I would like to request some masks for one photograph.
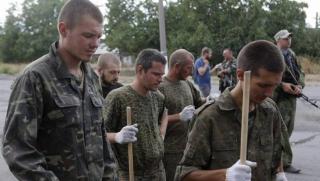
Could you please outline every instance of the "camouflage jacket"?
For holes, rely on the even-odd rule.
[[[302,71],[300,62],[298,61],[294,52],[289,48],[287,51],[282,50],[286,66],[285,65],[285,70],[283,74],[282,81],[283,82],[291,83],[295,85],[301,85],[303,88],[305,85],[305,79],[304,81],[305,75],[303,71]],[[297,96],[289,94],[285,92],[284,92],[281,85],[280,85],[275,89],[274,93],[273,98],[277,103],[278,99],[286,98],[284,99]]]
[[[183,158],[177,168],[175,179],[176,181],[180,180],[189,173],[196,170],[207,170],[222,169],[230,167],[239,159],[240,151],[241,123],[241,111],[235,104],[230,94],[229,89],[226,89],[222,95],[213,103],[200,112],[192,129],[189,135]],[[269,97],[265,101],[258,105],[252,114],[249,123],[247,157],[248,160],[257,162],[257,167],[252,169],[252,181],[271,181],[275,180],[276,171],[281,161],[281,145],[282,137],[281,132],[282,120],[274,102]]]
[[[165,77],[163,82],[161,83],[159,88],[160,92],[162,92],[165,97],[165,106],[168,110],[168,115],[176,114],[182,112],[183,108],[189,105],[194,105],[196,108],[202,105],[203,102],[201,98],[200,93],[189,80],[182,80],[174,82],[170,81]],[[179,121],[175,123],[169,124],[167,128],[165,140],[165,153],[182,153],[185,147],[187,139],[188,126],[188,122]]]
[[[143,96],[137,93],[130,85],[126,85],[110,92],[106,98],[106,103],[107,105],[104,110],[106,126],[108,132],[119,132],[123,127],[127,125],[126,107],[131,107],[132,123],[133,124],[137,123],[139,131],[137,135],[137,141],[133,145],[133,154],[134,172],[135,176],[149,176],[164,168],[160,168],[164,152],[164,147],[162,138],[160,134],[160,122],[164,108],[164,96],[158,91],[149,91],[147,95]],[[113,148],[118,162],[121,174],[126,175],[128,171],[128,148],[127,144],[113,144]]]
[[[219,87],[224,87],[224,88],[228,87],[235,86],[237,82],[236,73],[237,63],[236,59],[234,59],[230,61],[225,60],[220,64],[222,65],[218,68],[218,75],[220,79],[219,82]],[[226,70],[226,72],[224,73],[219,73],[220,70]]]
[[[4,132],[2,153],[12,172],[19,180],[53,180],[80,181],[115,180],[115,164],[110,147],[104,138],[105,132],[103,124],[102,112],[103,100],[99,87],[98,78],[88,64],[84,63],[81,65],[84,77],[81,92],[79,82],[69,71],[57,53],[57,43],[51,46],[49,54],[45,55],[29,65],[19,77],[14,82],[8,108]]]

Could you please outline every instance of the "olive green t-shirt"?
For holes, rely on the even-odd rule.
[[[104,111],[107,132],[119,132],[123,127],[127,125],[126,112],[126,107],[130,105],[132,114],[132,124],[137,123],[139,131],[137,135],[137,141],[133,145],[133,159],[135,174],[139,175],[138,171],[142,171],[146,174],[148,170],[155,170],[158,168],[164,153],[164,148],[159,126],[160,121],[164,108],[164,97],[159,91],[150,91],[145,97],[139,94],[129,85],[127,85],[110,92],[106,98],[106,105]],[[128,172],[128,148],[127,144],[113,144],[113,148],[121,171]]]
[[[183,108],[189,105],[194,105],[197,109],[203,102],[199,92],[190,81],[187,80],[171,81],[165,77],[159,88],[160,92],[165,96],[165,106],[168,110],[168,115],[176,114],[182,112]],[[188,122],[179,121],[168,125],[165,138],[165,153],[182,153],[185,147],[187,139],[188,126]]]

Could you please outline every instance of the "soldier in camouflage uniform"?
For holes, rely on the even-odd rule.
[[[164,164],[166,172],[166,177],[167,181],[173,181],[176,167],[180,160],[181,160],[186,143],[187,139],[188,124],[193,115],[195,108],[197,108],[203,104],[205,100],[201,98],[200,93],[194,86],[187,78],[192,74],[194,57],[191,53],[183,49],[175,50],[170,57],[169,62],[170,63],[168,75],[164,76],[164,81],[160,85],[159,89],[165,97],[165,106],[168,110],[168,126],[164,142],[165,143],[165,147]]]
[[[13,85],[4,129],[3,146],[2,153],[12,172],[19,180],[31,180],[36,181],[45,180],[56,181],[60,180],[71,181],[117,180],[116,167],[110,146],[104,137],[105,133],[102,116],[103,111],[102,107],[104,102],[99,87],[98,78],[88,63],[92,55],[98,46],[103,27],[103,17],[100,11],[89,1],[82,1],[72,0],[67,2],[61,10],[58,21],[59,41],[52,44],[48,54],[31,63],[15,81]]]
[[[292,133],[294,128],[294,124],[296,109],[296,99],[301,93],[304,86],[304,74],[301,69],[300,65],[296,58],[295,53],[290,49],[291,43],[291,36],[293,35],[286,30],[280,30],[274,37],[280,50],[281,50],[285,60],[286,66],[285,71],[283,75],[281,84],[275,89],[273,97],[274,100],[277,104],[281,113],[283,119],[287,127],[289,138]],[[292,166],[292,151],[289,143],[285,145],[283,156],[284,168],[286,172],[295,173],[299,173],[301,169],[298,169]]]
[[[189,135],[184,155],[176,171],[175,180],[196,180],[200,181],[215,180],[240,181],[260,181],[286,180],[285,175],[281,169],[281,138],[282,118],[274,102],[268,97],[272,95],[273,89],[280,83],[284,66],[283,58],[278,48],[270,42],[261,40],[259,41],[251,42],[242,49],[238,57],[237,73],[238,83],[234,88],[227,88],[219,98],[210,105],[203,108],[196,117],[196,122]],[[246,164],[242,165],[238,161],[240,153],[241,119],[242,91],[244,71],[251,70],[250,97],[249,109],[248,138],[247,159],[255,162],[246,161]]]
[[[111,53],[103,53],[105,54],[100,55],[98,59],[97,65],[97,69],[96,69],[99,76],[99,78],[103,93],[103,97],[105,98],[111,90],[124,86],[122,84],[118,82],[118,78],[120,73],[121,67],[121,62],[119,58],[115,55]]]
[[[132,112],[132,123],[138,125],[139,132],[136,136],[137,140],[133,145],[133,159],[135,180],[144,181],[165,181],[165,172],[162,161],[164,150],[163,140],[160,134],[160,129],[159,125],[164,109],[164,97],[158,90],[159,84],[161,83],[164,72],[164,68],[166,63],[165,57],[161,55],[159,51],[152,49],[145,49],[139,53],[136,62],[136,77],[131,85],[127,85],[110,92],[106,98],[107,106],[104,111],[106,118],[106,123],[109,139],[112,139],[114,132],[119,132],[123,127],[127,125],[126,112],[126,107],[130,105]],[[120,180],[128,180],[128,159],[127,144],[113,144],[114,151],[120,168]]]
[[[236,69],[237,65],[236,64],[236,60],[233,56],[232,50],[228,48],[223,51],[223,55],[224,59],[223,61],[217,70],[217,74],[220,79],[219,82],[219,89],[221,93],[228,87],[232,87],[235,86],[237,81],[236,76]]]

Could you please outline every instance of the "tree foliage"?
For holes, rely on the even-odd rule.
[[[214,53],[213,60],[217,62],[221,60],[221,54],[223,49],[228,47],[237,52],[248,42],[259,39],[266,39],[272,41],[275,33],[281,29],[287,29],[294,33],[293,48],[297,54],[308,55],[320,58],[320,29],[305,28],[305,20],[306,16],[304,10],[306,4],[291,0],[180,0],[170,1],[166,0],[165,11],[168,54],[178,48],[184,48],[192,52],[195,56],[199,56],[202,47],[206,46],[212,48]],[[58,38],[56,23],[59,10],[65,0],[24,0],[21,13],[16,12],[16,4],[12,4],[8,11],[5,24],[0,29],[0,60],[11,62],[31,61],[46,53],[50,44]],[[144,48],[159,48],[158,1],[150,0],[107,0],[106,7],[105,42],[110,49],[117,48],[123,53],[135,55]]]
[[[48,52],[48,48],[50,44],[54,41],[58,39],[58,35],[57,30],[56,23],[59,11],[63,3],[63,0],[24,0],[22,7],[22,12],[19,14],[17,14],[15,9],[16,5],[13,4],[11,8],[8,10],[8,14],[3,30],[3,34],[0,40],[1,54],[1,59],[6,62],[10,62],[15,61],[15,62],[30,61],[35,59]]]
[[[6,61],[10,60],[16,63],[18,50],[17,49],[17,40],[19,37],[21,30],[21,28],[19,24],[19,18],[14,15],[16,11],[16,4],[11,4],[10,8],[7,10],[8,14],[6,18],[6,21],[3,28],[2,29],[0,37],[0,54],[2,59]]]
[[[106,16],[107,20],[107,25],[105,26],[106,38],[107,45],[112,48],[119,48],[123,52],[131,54],[135,54],[144,48],[158,48],[159,44],[158,21],[158,13],[157,5],[151,0],[145,0],[138,3],[133,0],[109,0],[106,4],[108,11]]]
[[[166,27],[168,52],[171,52],[178,48],[183,48],[187,49],[198,56],[203,46],[207,46],[213,49],[215,56],[219,56],[224,48],[228,47],[238,52],[242,46],[251,41],[259,39],[266,39],[272,41],[275,33],[281,29],[287,29],[294,33],[293,48],[298,54],[306,54],[316,56],[320,56],[319,52],[320,47],[307,42],[313,37],[318,37],[320,33],[319,30],[310,30],[305,28],[305,20],[306,16],[304,10],[307,4],[289,0],[200,0],[178,0],[168,2],[165,10],[166,20]],[[127,52],[134,54],[147,47],[160,48],[158,28],[156,13],[157,3],[146,0],[138,4],[130,0],[120,1],[116,0],[112,0],[107,3],[108,10],[107,14],[106,35],[106,44],[111,48],[119,48],[121,52]],[[145,9],[141,8],[142,4],[148,4],[150,7]]]

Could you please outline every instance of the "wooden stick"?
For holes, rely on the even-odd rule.
[[[244,73],[244,78],[243,91],[242,110],[242,114],[241,133],[241,137],[240,156],[240,162],[241,164],[245,164],[246,159],[247,155],[247,148],[248,130],[248,120],[249,106],[250,88],[250,79],[251,71],[247,71],[245,72]]]
[[[128,155],[129,171],[129,181],[134,181],[134,176],[133,159],[133,150],[132,143],[129,143],[128,146]],[[127,119],[127,125],[131,125],[132,124],[131,115],[131,107],[127,107],[126,109]]]
[[[163,112],[162,118],[161,121],[160,129],[160,133],[164,141],[165,137],[166,131],[168,123],[168,111],[166,107]]]

